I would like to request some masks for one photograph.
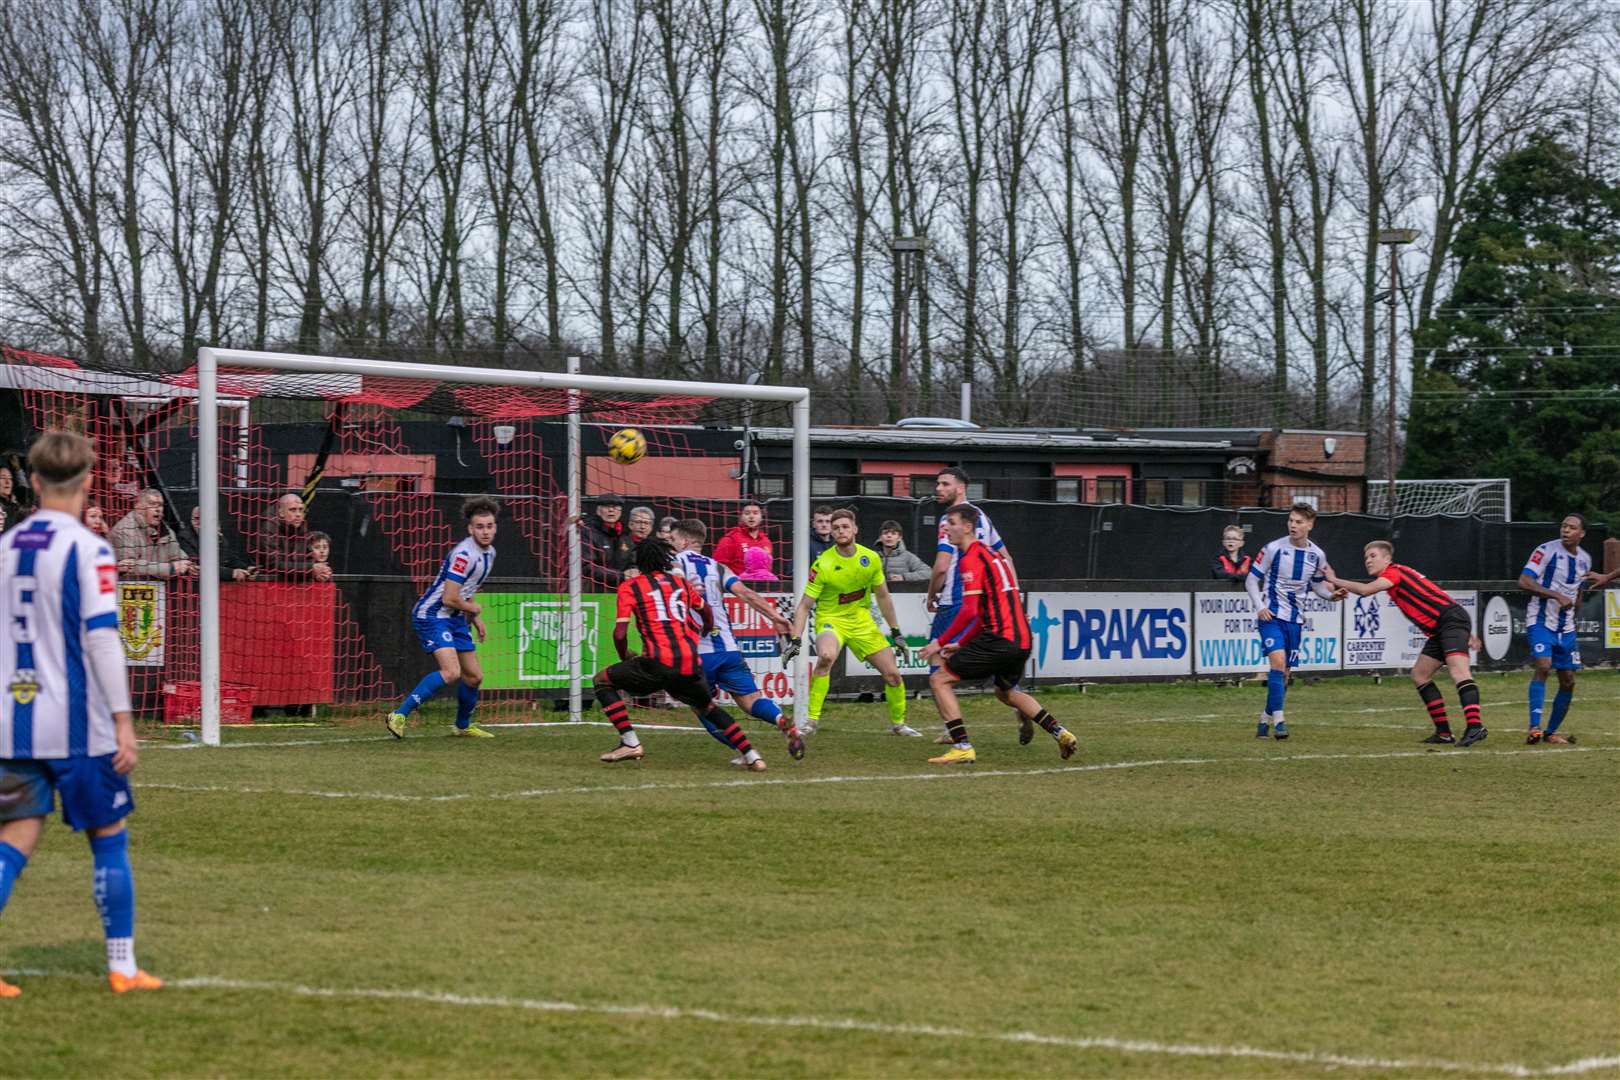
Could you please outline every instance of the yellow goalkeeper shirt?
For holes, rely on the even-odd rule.
[[[805,592],[810,601],[815,603],[818,618],[845,616],[869,612],[869,599],[876,588],[885,581],[881,556],[872,549],[856,544],[851,555],[842,555],[836,546],[827,549],[813,562]]]

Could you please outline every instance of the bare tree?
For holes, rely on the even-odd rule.
[[[945,28],[951,108],[959,157],[959,190],[963,261],[960,289],[960,334],[959,353],[962,382],[972,386],[976,377],[977,351],[980,335],[979,321],[982,227],[981,193],[988,161],[994,99],[993,73],[993,45],[989,33],[991,0],[946,0]]]
[[[511,0],[509,14],[519,56],[533,66],[529,76],[529,93],[514,102],[516,118],[521,124],[531,198],[518,201],[518,211],[538,251],[541,303],[544,313],[544,341],[553,354],[561,350],[563,337],[561,301],[562,279],[559,232],[553,211],[555,186],[553,163],[563,133],[553,121],[554,107],[568,98],[576,72],[572,62],[566,58],[570,50],[564,29],[573,14],[568,0]]]
[[[723,274],[723,208],[732,181],[723,157],[732,92],[728,71],[738,16],[731,0],[715,0],[699,6],[705,109],[703,134],[704,236],[701,313],[704,326],[703,367],[705,379],[720,379],[722,371],[721,282]]]
[[[1242,20],[1245,64],[1254,135],[1259,153],[1264,229],[1267,242],[1268,293],[1267,298],[1271,337],[1271,423],[1280,428],[1286,421],[1288,386],[1288,305],[1286,281],[1287,258],[1286,253],[1287,234],[1284,222],[1286,203],[1284,168],[1280,145],[1285,137],[1282,124],[1274,119],[1273,98],[1280,94],[1279,58],[1277,53],[1279,0],[1236,0],[1237,12]]]

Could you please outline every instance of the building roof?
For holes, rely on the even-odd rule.
[[[972,430],[880,427],[870,428],[812,427],[809,434],[812,446],[857,448],[862,447],[915,450],[984,449],[1023,450],[1230,450],[1234,444],[1211,431],[1208,438],[1146,437],[1138,433],[1092,432],[1059,432],[1048,430]],[[753,437],[763,444],[791,444],[793,429],[783,427],[753,428]]]

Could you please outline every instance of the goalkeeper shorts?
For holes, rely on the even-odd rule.
[[[816,637],[829,633],[835,635],[841,648],[848,648],[861,661],[885,649],[892,649],[892,644],[866,610],[859,610],[851,614],[818,615],[816,619]]]

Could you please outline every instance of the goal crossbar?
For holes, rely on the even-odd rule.
[[[757,401],[792,406],[792,448],[792,579],[795,598],[802,596],[809,577],[808,538],[810,527],[809,389],[802,387],[629,378],[577,374],[577,359],[571,358],[569,374],[521,371],[204,347],[197,354],[199,543],[198,608],[200,639],[199,671],[202,743],[215,747],[220,743],[221,672],[220,668],[219,511],[219,373],[221,366],[324,376],[341,375],[509,386],[522,388],[653,396],[666,395]],[[580,540],[577,527],[570,527],[570,714],[579,718],[581,684],[580,645],[583,614],[580,608]],[[581,469],[577,434],[580,410],[569,409],[569,515],[579,514]],[[791,674],[795,707],[808,700],[808,656],[800,655],[793,663]]]

